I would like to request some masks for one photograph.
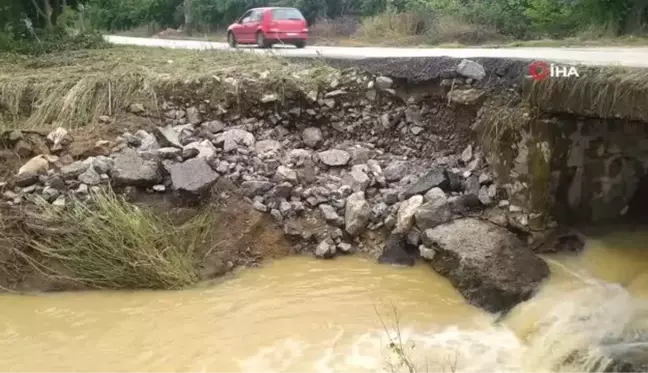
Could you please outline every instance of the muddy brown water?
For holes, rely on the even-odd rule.
[[[92,292],[49,294],[30,296],[0,295],[0,361],[4,371],[295,371],[409,371],[389,346],[390,337],[405,349],[410,364],[418,371],[572,371],[600,370],[601,357],[619,354],[645,345],[641,332],[648,327],[648,312],[643,302],[648,296],[648,233],[643,232],[619,232],[590,240],[583,255],[547,255],[553,275],[536,297],[514,309],[503,321],[467,304],[446,280],[436,274],[423,262],[410,269],[379,265],[361,257],[344,257],[329,261],[294,257],[273,261],[258,269],[245,270],[214,284],[191,290],[168,292]]]

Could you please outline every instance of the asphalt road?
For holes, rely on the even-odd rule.
[[[293,57],[320,57],[343,59],[355,59],[389,57],[393,58],[404,57],[424,57],[489,58],[529,59],[553,61],[568,64],[613,65],[636,67],[648,67],[648,47],[642,47],[544,48],[414,48],[370,47],[341,47],[319,46],[314,45],[300,50],[290,46],[282,47],[275,47],[270,50],[264,50],[253,47],[242,47],[238,49],[259,53],[270,53]],[[190,40],[173,40],[149,38],[142,38],[107,35],[106,40],[114,44],[201,50],[208,49],[224,50],[231,48],[225,43]]]

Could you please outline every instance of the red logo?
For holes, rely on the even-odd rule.
[[[549,64],[545,62],[540,61],[536,61],[529,65],[529,73],[532,79],[538,81],[543,80],[547,78],[551,75],[551,68]]]

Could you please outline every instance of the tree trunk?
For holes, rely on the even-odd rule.
[[[191,35],[194,27],[193,20],[192,4],[193,0],[184,0],[184,16],[185,32],[189,35]]]
[[[625,21],[624,30],[626,34],[638,33],[642,31],[642,27],[644,23],[644,15],[648,6],[648,2],[645,0],[633,0]]]

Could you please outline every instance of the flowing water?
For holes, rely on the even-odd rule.
[[[600,357],[639,354],[648,340],[648,309],[643,303],[648,297],[648,233],[622,232],[591,241],[582,255],[547,255],[553,275],[535,298],[518,306],[499,323],[496,317],[466,304],[457,291],[422,262],[410,269],[383,266],[359,257],[342,257],[328,262],[297,256],[266,264],[262,268],[243,271],[212,286],[177,292],[96,292],[49,294],[34,296],[0,295],[0,360],[3,371],[388,371],[479,371],[575,371],[600,370],[607,361]]]

